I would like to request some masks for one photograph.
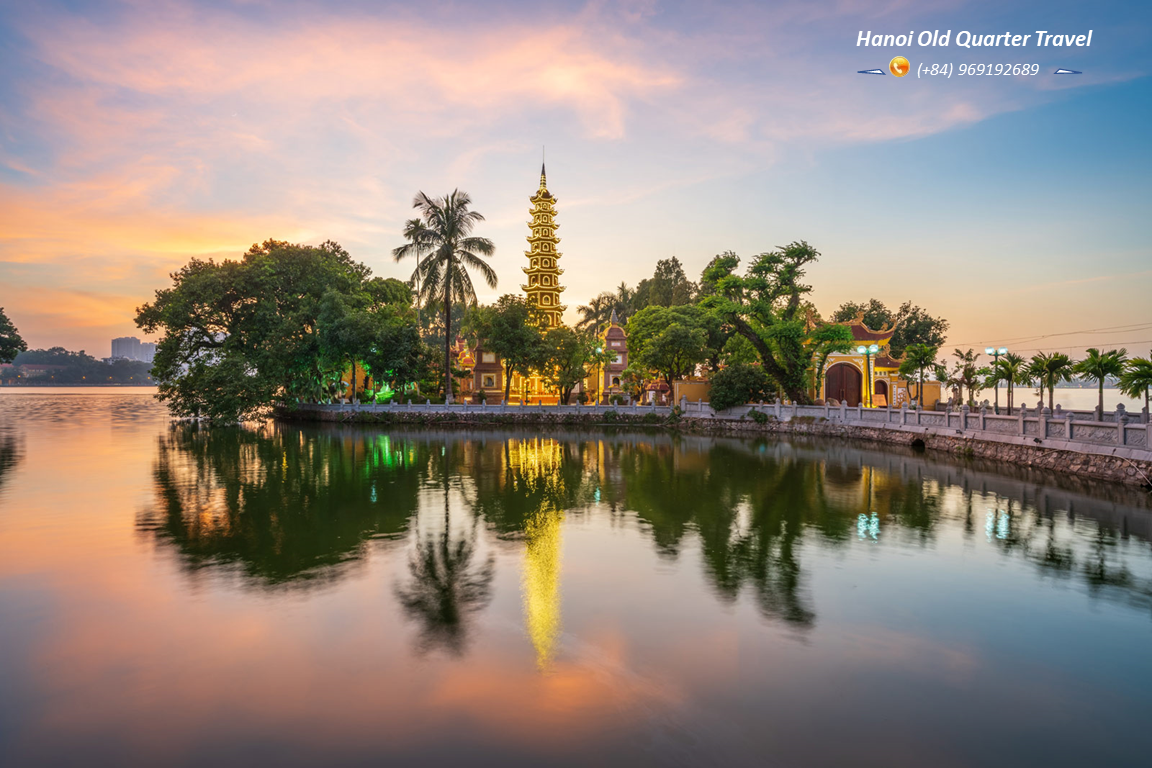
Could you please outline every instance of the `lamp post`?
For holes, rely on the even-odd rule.
[[[602,389],[603,391],[602,382],[603,384],[602,369],[603,362],[601,356],[603,352],[603,347],[598,345],[597,350],[598,359],[597,370],[597,383],[596,387],[597,395],[597,401],[602,400]]]
[[[1004,347],[997,348],[991,347],[986,347],[985,353],[993,357],[994,361],[993,371],[995,375],[999,356],[1007,354],[1008,350]],[[999,415],[998,394],[998,377],[994,381],[994,387],[995,393],[994,398],[994,413]]]
[[[879,350],[878,345],[873,344],[867,347],[861,345],[857,349],[857,353],[865,356],[866,364],[866,378],[867,388],[865,400],[867,407],[872,407],[873,403],[873,393],[872,368],[871,359]]]

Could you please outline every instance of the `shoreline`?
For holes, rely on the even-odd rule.
[[[1025,418],[1009,417],[1010,422],[1021,424],[1020,434],[1005,434],[939,425],[907,424],[908,412],[901,414],[902,423],[835,420],[836,411],[814,406],[804,410],[819,410],[826,415],[799,415],[792,406],[785,406],[780,417],[767,411],[775,406],[743,407],[744,413],[727,418],[679,413],[669,408],[636,408],[633,413],[587,407],[582,412],[552,407],[483,411],[474,406],[462,409],[374,409],[370,406],[311,406],[291,410],[278,406],[272,415],[276,420],[391,426],[414,426],[479,429],[502,427],[568,427],[650,429],[683,433],[748,437],[779,434],[831,438],[925,449],[959,458],[977,458],[1028,469],[1038,469],[1131,486],[1152,486],[1152,452],[1141,446],[1097,445],[1050,438],[1043,440],[1026,431]],[[1148,428],[1142,424],[1126,428],[1146,433]],[[980,416],[980,422],[1002,417]]]

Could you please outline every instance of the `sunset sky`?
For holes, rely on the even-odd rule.
[[[495,240],[500,287],[480,300],[519,290],[528,209],[546,144],[550,188],[557,197],[569,318],[595,293],[651,275],[657,259],[676,255],[694,280],[713,254],[730,249],[746,257],[803,238],[824,254],[810,274],[817,306],[827,314],[845,300],[912,301],[950,320],[949,347],[1004,344],[1021,351],[1122,343],[1142,355],[1152,346],[1152,5],[1132,2],[823,1],[723,3],[677,2],[485,3],[60,1],[0,0],[0,303],[33,348],[59,345],[107,356],[112,336],[134,335],[133,310],[169,282],[167,274],[194,256],[233,257],[266,238],[313,243],[335,239],[379,275],[406,278],[412,266],[391,261],[415,193],[466,189],[488,220],[478,232]],[[1094,34],[1091,48],[959,49],[856,47],[858,30],[897,34],[926,29]],[[928,78],[857,75],[859,69],[882,67],[898,52],[918,63],[1039,63],[1037,77]],[[1080,76],[1052,76],[1058,66],[1084,71]],[[1035,337],[1104,328],[1103,333]]]

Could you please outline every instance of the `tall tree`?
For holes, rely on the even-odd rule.
[[[424,297],[442,299],[445,331],[444,346],[444,389],[446,401],[452,397],[451,356],[452,339],[452,305],[454,300],[474,307],[476,296],[468,269],[478,271],[491,289],[497,286],[497,274],[483,258],[493,255],[495,247],[491,240],[471,234],[477,223],[484,220],[483,215],[471,209],[472,200],[468,194],[457,189],[442,198],[431,198],[421,191],[414,200],[413,207],[419,210],[420,217],[408,221],[405,226],[404,235],[408,243],[393,250],[395,261],[414,256],[418,263],[411,279],[417,282]]]
[[[193,260],[172,275],[173,287],[157,291],[154,301],[137,309],[136,324],[147,333],[162,333],[153,364],[153,375],[159,385],[159,396],[176,415],[205,417],[228,422],[253,416],[276,400],[299,402],[314,392],[317,380],[325,376],[319,330],[320,305],[328,289],[347,295],[360,291],[369,269],[353,260],[343,248],[330,241],[315,247],[270,240],[250,248],[240,261]]]
[[[589,301],[588,305],[577,306],[577,311],[582,317],[575,327],[580,330],[598,332],[603,326],[607,325],[616,306],[617,300],[616,294],[608,292],[602,292]]]
[[[938,348],[917,344],[909,347],[906,352],[905,356],[899,367],[898,371],[902,376],[907,376],[913,373],[917,373],[919,382],[916,400],[922,408],[924,404],[923,391],[925,370],[935,369]]]
[[[1119,377],[1124,371],[1127,358],[1127,352],[1124,348],[1103,352],[1096,348],[1088,348],[1086,352],[1086,357],[1075,365],[1074,371],[1083,380],[1097,382],[1099,397],[1097,411],[1097,419],[1101,421],[1104,408],[1104,397],[1103,393],[1106,381],[1110,378]]]
[[[504,401],[508,401],[512,376],[515,371],[526,377],[532,368],[539,365],[544,354],[544,348],[540,326],[542,320],[539,310],[522,297],[509,294],[501,297],[495,305],[477,308],[470,319],[469,324],[485,350],[495,353],[501,360],[504,370]]]
[[[653,276],[640,282],[632,298],[634,312],[649,306],[675,306],[689,304],[694,300],[697,290],[697,285],[688,279],[680,262],[676,257],[658,260]]]
[[[1148,358],[1134,358],[1128,361],[1126,369],[1120,377],[1119,384],[1121,391],[1128,396],[1135,398],[1143,396],[1145,416],[1148,417],[1149,411],[1149,392],[1152,387],[1152,355]]]
[[[796,402],[808,402],[809,373],[815,359],[831,345],[840,346],[853,339],[850,330],[843,325],[807,323],[803,300],[812,288],[801,282],[807,265],[817,260],[820,254],[804,241],[756,256],[743,277],[735,273],[740,261],[736,255],[720,255],[704,273],[705,293],[700,305],[714,313],[750,342],[758,355],[763,371],[778,384],[786,396]]]
[[[540,365],[544,377],[552,389],[558,393],[562,404],[566,404],[576,386],[589,376],[589,370],[592,366],[601,365],[609,358],[598,337],[589,333],[578,332],[564,326],[558,326],[547,331],[543,340],[543,355]]]
[[[1074,375],[1074,363],[1069,356],[1063,353],[1039,353],[1033,356],[1028,367],[1030,378],[1038,382],[1041,388],[1048,391],[1048,404],[1050,410],[1054,408],[1054,389],[1058,383],[1071,381]]]
[[[15,326],[0,307],[0,363],[11,363],[20,352],[27,350],[27,346]]]

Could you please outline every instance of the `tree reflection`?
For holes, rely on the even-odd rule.
[[[248,583],[259,586],[313,584],[334,578],[339,571],[362,556],[367,539],[401,539],[416,508],[421,448],[379,435],[361,434],[350,437],[325,431],[309,432],[269,424],[258,428],[208,428],[178,424],[160,439],[154,473],[157,502],[138,516],[137,530],[175,548],[190,571],[227,565],[238,568]]]
[[[6,429],[0,428],[0,490],[22,458],[21,446],[16,436]]]
[[[454,536],[446,514],[444,531],[431,535],[417,534],[415,549],[409,560],[410,582],[396,590],[397,596],[407,615],[421,625],[418,649],[424,653],[441,647],[457,656],[465,650],[469,616],[487,605],[491,597],[491,583],[494,577],[494,560],[492,556],[476,564],[476,532],[474,524],[466,536]]]

